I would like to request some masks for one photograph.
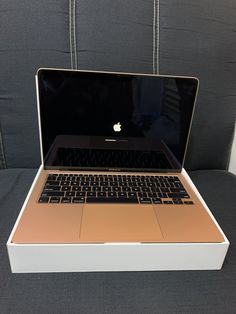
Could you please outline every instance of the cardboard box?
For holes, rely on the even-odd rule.
[[[16,273],[51,272],[85,272],[108,271],[149,271],[172,270],[212,270],[221,269],[229,246],[229,242],[185,170],[183,168],[182,173],[195,191],[213,220],[224,237],[224,242],[220,243],[135,243],[115,243],[93,244],[16,244],[11,241],[13,235],[38,176],[42,169],[42,165],[38,172],[15,224],[7,243],[9,258],[12,272]]]

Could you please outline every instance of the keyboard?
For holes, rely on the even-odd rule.
[[[131,175],[80,174],[49,174],[47,178],[39,199],[38,203],[63,203],[67,204],[74,203],[126,203],[149,204],[178,204],[192,205],[193,202],[177,176]]]

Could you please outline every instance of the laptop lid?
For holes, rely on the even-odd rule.
[[[184,161],[198,86],[197,78],[168,76],[114,73],[51,69],[39,69],[37,74],[42,152],[44,169],[84,170],[127,171],[153,171],[160,172],[181,171]]]

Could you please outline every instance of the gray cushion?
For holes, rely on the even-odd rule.
[[[235,216],[235,201],[236,177],[225,172],[219,171],[197,171],[189,173],[229,238],[231,245],[222,270],[218,271],[194,271],[150,272],[81,273],[11,274],[5,244],[36,171],[32,169],[0,170],[0,197],[1,201],[0,216],[0,305],[1,313],[15,313],[19,314],[32,313],[128,313],[163,313],[207,313],[211,314],[235,313],[236,303],[235,295],[236,291],[236,252],[234,246],[236,241]]]
[[[113,3],[108,0],[102,0],[94,2],[93,0],[80,1],[76,3],[75,11],[76,19],[75,23],[76,27],[77,60],[79,69],[86,69],[106,71],[138,72],[141,73],[152,73],[153,69],[153,17],[154,11],[153,1],[136,0],[135,3],[131,0],[119,0]]]
[[[211,0],[193,0],[187,1],[181,0],[179,1],[160,1],[160,72],[179,75],[184,75],[195,76],[199,78],[200,82],[199,96],[197,100],[196,108],[186,161],[185,168],[192,169],[227,169],[236,115],[235,97],[236,75],[235,61],[236,47],[235,33],[236,9],[236,1],[214,1],[214,5]]]
[[[51,67],[70,68],[70,63],[68,7],[68,1],[53,1],[55,0],[29,1],[23,0],[21,1],[2,1],[0,15],[1,22],[0,35],[1,48],[0,53],[1,67],[0,84],[1,88],[0,107],[0,115],[3,140],[7,165],[9,168],[14,167],[22,167],[29,168],[39,166],[40,159],[37,113],[35,85],[35,81],[34,77],[39,67]]]

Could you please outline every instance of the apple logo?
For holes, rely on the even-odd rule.
[[[121,126],[120,122],[117,123],[113,125],[113,130],[116,132],[120,132],[121,130]]]

